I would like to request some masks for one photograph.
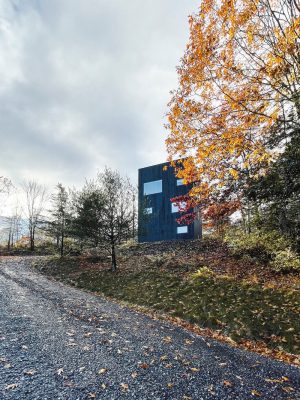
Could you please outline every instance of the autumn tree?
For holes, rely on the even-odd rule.
[[[186,183],[196,182],[190,194],[199,202],[206,200],[220,191],[227,190],[229,200],[243,200],[242,194],[252,178],[264,174],[272,161],[276,159],[289,140],[289,130],[299,128],[300,107],[299,88],[300,81],[299,64],[300,9],[297,0],[203,0],[200,5],[199,12],[190,17],[190,39],[178,70],[179,80],[179,87],[173,94],[169,104],[167,148],[171,159],[184,158],[183,167],[178,170],[178,177],[183,178]],[[283,127],[285,133],[275,147],[270,144],[278,126]]]
[[[25,206],[26,213],[28,230],[29,232],[30,250],[33,251],[35,250],[35,239],[36,231],[41,222],[42,213],[44,209],[46,200],[46,188],[42,185],[33,180],[27,180],[22,186],[25,196],[26,202],[26,208]]]
[[[206,227],[212,228],[216,231],[218,235],[222,236],[224,235],[224,231],[226,227],[230,222],[230,217],[234,212],[238,210],[240,206],[239,201],[226,201],[222,202],[214,202],[204,209],[203,214],[203,218],[205,222]]]

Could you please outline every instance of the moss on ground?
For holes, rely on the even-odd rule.
[[[59,261],[37,262],[35,266],[44,273],[48,274],[84,289],[99,292],[107,296],[168,313],[173,316],[177,316],[201,327],[215,329],[237,341],[248,339],[253,340],[263,340],[269,347],[293,353],[299,355],[300,329],[300,321],[299,317],[300,307],[298,292],[271,288],[264,288],[259,284],[248,283],[239,281],[228,276],[218,276],[214,274],[205,276],[191,274],[183,276],[167,272],[158,268],[148,268],[137,272],[128,270],[115,273],[108,270],[98,269],[94,266],[82,268],[76,259]]]

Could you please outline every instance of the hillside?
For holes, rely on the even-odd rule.
[[[214,240],[195,241],[186,242],[168,242],[139,244],[124,246],[119,249],[119,268],[117,273],[111,273],[109,259],[104,256],[91,255],[61,259],[55,258],[38,258],[34,264],[39,271],[75,286],[93,291],[136,306],[146,307],[147,312],[156,312],[163,313],[177,323],[210,336],[268,354],[274,357],[297,362],[294,355],[299,354],[299,295],[300,279],[298,274],[276,274],[265,265],[236,258],[230,255],[227,248]]]

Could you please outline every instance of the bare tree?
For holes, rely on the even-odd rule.
[[[28,180],[22,185],[26,198],[26,210],[28,227],[30,243],[30,250],[34,252],[35,246],[35,238],[36,230],[41,221],[42,212],[43,212],[46,200],[46,188],[42,185],[38,184],[35,180]]]
[[[10,250],[15,244],[15,242],[19,240],[21,231],[21,214],[20,210],[17,206],[15,210],[15,211],[12,215],[5,218],[5,224],[6,226],[4,230],[7,234],[7,249]]]
[[[9,194],[10,189],[12,186],[12,185],[11,181],[7,178],[3,176],[0,176],[0,195],[3,194]],[[2,203],[2,200],[0,200],[0,208],[3,204]]]

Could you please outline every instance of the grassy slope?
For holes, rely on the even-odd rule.
[[[74,258],[62,260],[45,259],[41,268],[41,260],[35,264],[42,272],[80,287],[135,304],[166,312],[173,316],[177,316],[202,327],[215,329],[237,341],[247,339],[264,341],[271,348],[299,354],[300,330],[299,309],[300,311],[299,292],[295,290],[262,287],[261,283],[252,283],[229,276],[215,273],[210,276],[195,276],[193,272],[182,273],[151,265],[140,269],[130,268],[120,269],[119,273],[113,273],[108,270],[106,265],[89,264]]]

